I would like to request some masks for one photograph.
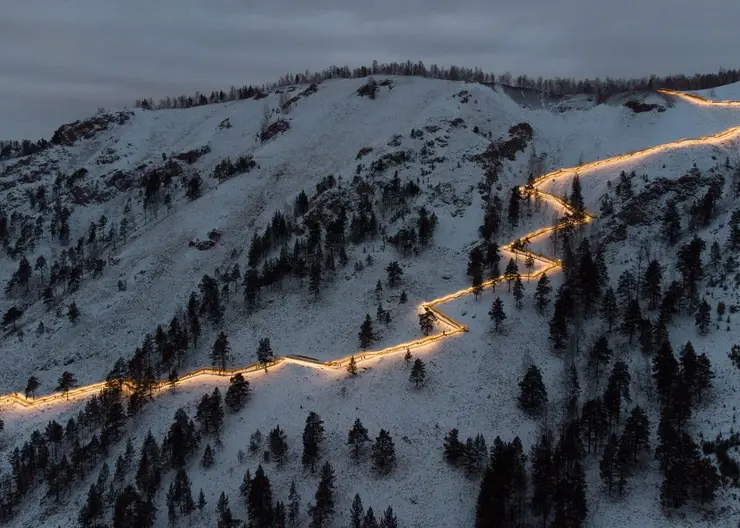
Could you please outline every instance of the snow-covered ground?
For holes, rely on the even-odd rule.
[[[252,363],[259,338],[270,337],[277,354],[305,354],[327,361],[357,350],[357,332],[365,313],[376,314],[375,286],[390,261],[399,260],[404,270],[402,285],[382,293],[383,306],[391,309],[392,322],[383,332],[378,348],[419,336],[417,305],[467,286],[465,263],[484,213],[476,187],[483,171],[468,158],[483,151],[491,137],[506,137],[509,126],[525,121],[534,127],[533,146],[503,167],[499,190],[505,202],[512,186],[526,183],[530,156],[546,154],[544,170],[553,170],[682,139],[715,134],[740,123],[740,108],[698,107],[687,101],[654,96],[646,102],[669,105],[664,112],[635,113],[624,106],[606,105],[560,113],[522,108],[499,90],[473,84],[398,77],[392,90],[383,87],[375,101],[354,95],[363,80],[327,81],[289,113],[290,130],[263,145],[255,142],[265,104],[274,109],[279,96],[189,109],[151,112],[137,110],[129,122],[72,147],[52,149],[41,158],[58,160],[62,172],[87,167],[90,181],[115,169],[128,170],[166,155],[209,145],[212,151],[193,165],[205,177],[223,157],[252,153],[260,168],[219,184],[208,179],[209,191],[193,202],[178,202],[170,214],[145,223],[139,211],[136,231],[101,278],[85,280],[74,298],[83,314],[76,326],[47,312],[40,301],[28,307],[21,322],[26,331],[23,341],[8,333],[0,343],[4,361],[0,391],[22,390],[30,373],[40,377],[43,393],[51,390],[62,370],[73,370],[81,384],[101,380],[117,357],[128,357],[157,323],[166,324],[204,275],[227,263],[239,262],[243,269],[250,237],[267,223],[275,210],[291,210],[295,196],[303,189],[310,195],[322,177],[333,173],[349,183],[359,162],[368,165],[383,154],[407,147],[417,152],[431,139],[437,155],[446,159],[419,181],[423,193],[416,203],[435,211],[440,221],[431,247],[417,257],[404,258],[379,240],[352,249],[350,263],[372,253],[376,264],[356,273],[350,264],[316,301],[292,283],[267,296],[266,306],[247,318],[240,292],[232,294],[224,328],[234,349],[234,365]],[[404,526],[471,526],[478,484],[445,465],[441,456],[442,436],[454,426],[464,438],[481,432],[490,444],[497,434],[507,441],[518,435],[526,448],[534,441],[537,424],[516,408],[517,382],[530,360],[541,366],[551,401],[560,401],[563,361],[549,352],[546,317],[532,310],[533,283],[527,283],[523,309],[517,310],[505,284],[484,292],[478,301],[469,295],[440,307],[471,331],[418,352],[427,363],[428,381],[420,391],[412,390],[401,354],[371,362],[358,378],[348,380],[344,373],[285,366],[252,379],[256,396],[243,412],[228,417],[216,466],[204,471],[194,459],[188,468],[195,493],[202,486],[209,502],[206,523],[211,523],[218,494],[226,490],[236,516],[247,518],[237,492],[245,469],[256,469],[257,459],[238,465],[236,455],[256,428],[265,433],[278,424],[286,430],[292,455],[286,468],[267,467],[275,496],[285,501],[290,480],[295,477],[304,503],[311,502],[317,479],[300,471],[300,437],[306,413],[316,410],[327,423],[326,455],[337,469],[338,525],[344,525],[354,492],[378,513],[391,504]],[[654,466],[640,470],[623,502],[607,499],[601,491],[597,463],[589,463],[589,526],[701,526],[707,523],[700,512],[685,510],[685,516],[666,518],[657,507],[659,480]],[[700,338],[688,317],[670,329],[675,349],[690,339],[698,351],[709,354],[717,374],[714,402],[692,419],[705,438],[728,432],[735,420],[736,376],[726,354],[739,335],[735,323]],[[703,172],[737,153],[737,141],[717,146],[697,146],[580,174],[587,208],[598,215],[600,199],[622,170],[676,179],[696,164]],[[348,428],[358,416],[374,438],[381,427],[391,431],[400,463],[393,476],[383,479],[372,476],[367,461],[357,468],[349,459],[345,443]],[[222,378],[190,383],[155,399],[142,416],[128,424],[128,433],[140,443],[149,428],[160,440],[179,406],[194,414],[194,401],[214,386],[226,387]],[[70,403],[66,408],[5,409],[2,451],[6,452],[48,421],[75,415],[80,404]],[[41,512],[27,507],[17,520],[18,525],[73,526],[87,487],[71,496],[65,508]],[[83,235],[89,222],[103,215],[120,218],[126,197],[121,195],[101,205],[75,207],[72,240]],[[612,284],[622,270],[634,264],[633,250],[656,231],[631,232],[623,247],[609,247]],[[546,206],[501,239],[500,243],[552,222],[554,211]],[[502,334],[493,334],[488,311],[496,294],[504,300],[507,316]],[[724,490],[717,505],[728,509],[717,526],[731,526],[738,521],[739,504]],[[222,232],[221,241],[210,251],[198,251],[187,244],[215,227]],[[732,202],[726,201],[716,223],[701,236],[724,240]],[[205,343],[189,358],[188,366],[205,365],[214,334],[206,334]],[[423,165],[416,160],[398,171],[402,180],[417,179]],[[21,210],[22,189],[35,185],[21,184],[1,198]],[[569,177],[542,186],[553,195],[571,191]],[[122,157],[108,166],[94,162],[109,147]],[[713,307],[720,298],[736,304],[736,292],[711,290]],[[0,280],[7,280],[18,265],[3,255]],[[165,493],[158,494],[158,526],[166,526]],[[441,127],[415,140],[408,133],[430,125]],[[733,85],[716,89],[717,100],[733,98]],[[669,257],[669,250],[656,243],[652,248],[657,258]],[[51,243],[33,253],[49,255],[61,249]],[[50,331],[38,338],[33,331],[41,319]],[[633,380],[644,366],[633,353]],[[399,146],[387,145],[395,133],[404,135]],[[373,152],[357,162],[356,154],[364,146]],[[409,303],[397,303],[401,289],[408,291]],[[2,298],[0,308],[4,312],[16,301]],[[127,292],[117,291],[119,278],[128,281]],[[456,95],[463,89],[471,94],[466,104]],[[466,127],[451,126],[450,121],[462,117]],[[594,234],[601,228],[598,220],[588,228]],[[546,238],[535,249],[547,252]],[[232,128],[218,128],[227,117]]]

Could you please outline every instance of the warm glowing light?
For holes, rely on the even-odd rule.
[[[501,247],[501,249],[515,255],[531,256],[545,267],[528,276],[529,280],[537,279],[543,274],[561,267],[561,261],[525,248],[531,241],[560,228],[591,222],[596,217],[585,211],[583,220],[575,221],[572,217],[574,211],[570,204],[562,198],[542,191],[539,187],[556,179],[573,176],[577,172],[580,176],[599,169],[617,166],[626,162],[640,160],[656,154],[701,145],[712,145],[722,143],[740,136],[740,127],[734,127],[720,133],[693,139],[684,139],[584,164],[577,167],[559,169],[543,175],[533,182],[534,191],[521,187],[521,191],[532,193],[563,213],[566,218],[555,225],[544,227],[531,232]],[[182,385],[212,377],[228,378],[238,373],[248,377],[258,376],[287,364],[329,371],[335,371],[346,368],[353,356],[357,364],[389,355],[422,348],[468,331],[467,327],[441,311],[436,307],[472,293],[474,288],[469,287],[433,300],[422,303],[418,309],[431,311],[439,323],[448,327],[442,332],[374,351],[361,351],[338,359],[325,362],[311,357],[300,355],[286,355],[266,364],[254,363],[241,368],[230,369],[221,371],[212,367],[203,367],[184,374],[178,378],[176,385]],[[66,394],[56,393],[36,398],[27,398],[24,394],[16,392],[0,396],[0,404],[14,404],[25,408],[58,405],[77,400],[102,390],[105,385],[104,381],[69,390]],[[713,102],[696,95],[661,89],[660,93],[676,97],[700,106],[740,107],[740,101],[729,101]],[[503,275],[482,283],[484,289],[504,281],[507,277]],[[168,380],[158,380],[152,389],[158,391],[173,386]],[[123,388],[127,392],[133,391],[135,387],[129,382],[124,382]],[[518,240],[523,243],[519,249],[511,249]]]

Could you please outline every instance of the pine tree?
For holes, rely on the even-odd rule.
[[[105,515],[105,506],[103,500],[103,494],[101,489],[94,483],[90,485],[86,501],[79,513],[78,520],[80,526],[87,527],[97,525],[96,521]]]
[[[706,353],[702,353],[697,358],[697,366],[696,383],[695,385],[698,402],[701,404],[703,392],[712,387],[712,380],[715,376],[712,370],[710,361]]]
[[[420,328],[423,334],[427,336],[433,331],[436,318],[431,310],[428,309],[418,315]]]
[[[521,309],[522,304],[520,303],[524,296],[524,287],[522,283],[521,278],[519,274],[517,274],[515,280],[513,288],[513,295],[515,299],[517,308]]]
[[[600,397],[584,402],[581,413],[580,422],[582,431],[586,441],[589,454],[593,447],[596,452],[601,444],[602,439],[606,436],[608,428],[608,424],[605,407]]]
[[[223,491],[219,498],[216,509],[217,515],[217,528],[233,528],[239,521],[235,520],[230,509],[228,498]]]
[[[499,268],[501,256],[498,245],[494,242],[488,242],[486,249],[486,254],[485,263],[487,267],[487,276],[489,280],[498,278],[500,274],[500,268]],[[493,286],[495,287],[495,282]]]
[[[366,314],[365,319],[358,334],[359,339],[361,348],[365,349],[370,347],[374,341],[375,337],[372,326],[372,320],[369,314]]]
[[[398,528],[398,522],[396,517],[394,514],[391,506],[388,506],[383,515],[379,524],[379,528]]]
[[[218,335],[213,345],[211,353],[211,360],[216,367],[222,372],[226,370],[226,365],[231,357],[231,348],[226,335],[222,330]]]
[[[506,267],[504,275],[508,285],[508,290],[510,293],[512,284],[518,275],[518,267],[516,263],[512,257]]]
[[[531,414],[539,412],[544,404],[548,402],[547,392],[545,388],[541,373],[539,369],[536,365],[530,365],[525,375],[519,384],[520,390],[519,403],[523,410]]]
[[[622,326],[622,332],[628,336],[630,345],[634,334],[639,328],[642,321],[642,315],[638,300],[636,298],[629,301],[627,308],[625,312],[624,319]]]
[[[311,264],[309,272],[309,291],[314,294],[315,297],[318,297],[321,289],[322,277],[322,271],[320,262],[317,260]]]
[[[315,473],[315,465],[318,460],[322,443],[324,438],[324,433],[323,420],[314,412],[310,412],[307,418],[303,434],[303,445],[302,464],[304,468],[310,468],[311,473]]]
[[[296,490],[295,482],[293,479],[291,482],[288,499],[289,501],[287,516],[288,526],[292,528],[297,528],[300,514],[300,496]]]
[[[716,492],[720,485],[721,479],[714,464],[710,458],[706,457],[695,461],[692,468],[692,474],[693,494],[695,499],[699,501],[702,505],[713,502]]]
[[[373,469],[381,475],[385,475],[391,472],[395,466],[396,461],[394,444],[390,435],[386,430],[381,429],[372,447],[372,453],[371,457],[373,462]]]
[[[568,316],[567,297],[558,294],[555,304],[553,315],[549,323],[549,339],[552,345],[555,350],[562,350],[566,347],[568,335]]]
[[[629,446],[629,450],[633,457],[633,462],[636,462],[641,451],[648,452],[650,448],[649,441],[649,434],[650,428],[648,419],[644,410],[638,406],[634,406],[624,428],[623,437]]]
[[[353,501],[352,506],[350,510],[350,528],[362,528],[362,525],[364,513],[364,508],[359,494],[356,494]]]
[[[425,366],[423,362],[420,358],[416,358],[410,373],[409,381],[414,384],[417,389],[425,383],[426,377]]]
[[[525,266],[528,272],[527,274],[527,278],[530,279],[532,270],[534,267],[536,263],[533,253],[532,255],[531,253],[526,256],[525,261]]]
[[[370,441],[367,429],[362,424],[359,418],[357,418],[354,423],[348,434],[347,444],[351,446],[352,452],[352,457],[357,463],[359,460],[360,454],[365,443]]]
[[[321,528],[328,525],[330,519],[335,511],[334,499],[335,473],[330,463],[326,461],[321,469],[320,479],[317,490],[314,497],[316,502],[309,508],[309,515],[311,515],[311,522],[309,526],[312,528]]]
[[[379,528],[378,523],[374,515],[374,512],[370,506],[367,511],[363,520],[362,528]]]
[[[576,174],[572,181],[572,186],[571,195],[569,200],[572,211],[572,217],[574,221],[579,222],[583,221],[585,219],[586,213],[579,176]]]
[[[57,391],[61,391],[63,394],[67,395],[67,400],[69,390],[73,388],[77,385],[77,381],[75,377],[72,373],[68,371],[64,371],[58,380],[58,384],[56,388]]]
[[[257,469],[249,487],[247,502],[248,516],[253,525],[257,527],[267,527],[271,526],[273,519],[272,494],[271,483],[260,463]]]
[[[698,311],[696,312],[695,319],[696,326],[698,330],[701,335],[705,335],[708,333],[711,323],[711,308],[705,298],[700,305]]]
[[[554,505],[554,496],[556,488],[556,469],[553,460],[553,449],[551,435],[545,432],[532,447],[529,459],[531,463],[531,480],[533,490],[531,504],[532,515],[542,518],[543,527],[546,526]]]
[[[25,390],[25,394],[26,398],[32,397],[35,398],[37,391],[41,384],[36,376],[30,376],[27,383]]]
[[[588,361],[589,366],[595,377],[597,384],[599,384],[601,368],[609,363],[612,356],[612,351],[607,340],[606,336],[601,336],[596,341],[590,351]]]
[[[392,261],[386,268],[388,282],[391,287],[395,287],[404,273],[402,269],[397,261]]]
[[[471,280],[471,284],[476,300],[482,291],[483,277],[483,251],[477,246],[470,251],[467,267],[467,274]]]
[[[600,477],[607,487],[607,492],[611,495],[614,482],[617,477],[617,467],[618,463],[617,459],[618,451],[618,439],[616,434],[612,433],[609,437],[603,451],[599,466],[600,470]]]
[[[579,404],[579,398],[581,390],[577,367],[573,362],[568,368],[566,379],[566,408],[568,415],[571,419],[576,419],[578,414]]]
[[[70,322],[74,324],[76,323],[80,316],[80,312],[74,300],[68,307],[67,316]]]
[[[602,317],[607,323],[609,332],[611,332],[614,321],[615,321],[618,309],[616,296],[612,288],[608,287],[602,300],[601,313]]]
[[[541,314],[545,311],[550,302],[549,296],[552,290],[549,279],[546,273],[543,273],[538,281],[536,289],[534,294],[535,306],[538,312]]]
[[[403,290],[400,295],[399,300],[399,304],[404,304],[406,303],[408,299],[407,294],[405,290]]]
[[[261,338],[258,345],[257,354],[257,358],[259,362],[263,364],[265,372],[267,372],[267,368],[269,363],[273,361],[275,357],[271,345],[269,338]]]
[[[521,196],[520,192],[519,187],[515,186],[512,190],[509,204],[508,213],[508,217],[509,223],[512,228],[516,227],[518,223],[520,211],[520,206]]]
[[[503,308],[503,303],[499,297],[496,297],[492,305],[491,311],[489,311],[489,315],[494,322],[494,327],[496,332],[498,333],[504,320],[506,319],[506,315]]]
[[[662,230],[665,237],[671,245],[675,244],[679,237],[681,232],[681,224],[680,215],[677,208],[675,200],[670,200],[665,207],[662,218]]]
[[[349,362],[347,366],[347,371],[349,375],[353,377],[357,376],[358,372],[357,365],[354,355],[352,355]]]
[[[206,469],[210,468],[214,463],[214,455],[213,450],[208,443],[205,448],[201,462],[202,467]]]
[[[241,373],[238,373],[230,378],[230,384],[225,397],[225,403],[231,412],[239,412],[251,398],[251,388],[248,380],[245,380]]]
[[[204,508],[207,503],[202,487],[199,492],[197,507],[200,513],[201,511],[201,514]]]
[[[661,346],[653,359],[652,376],[655,381],[657,393],[660,401],[662,405],[667,406],[670,402],[673,389],[678,377],[678,363],[674,355],[670,342],[666,340]]]
[[[457,466],[461,461],[464,449],[463,445],[458,438],[459,433],[457,428],[452,428],[447,434],[444,439],[444,456],[446,461],[453,466]]]
[[[269,448],[272,455],[277,461],[279,465],[283,464],[287,456],[288,447],[287,442],[287,436],[280,426],[276,426],[270,433],[268,438]]]

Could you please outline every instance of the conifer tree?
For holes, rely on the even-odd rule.
[[[304,468],[309,468],[312,474],[315,472],[315,465],[318,460],[322,443],[324,438],[324,432],[323,421],[316,412],[311,411],[307,417],[303,435],[303,445],[302,464]]]
[[[504,320],[506,319],[506,315],[503,308],[503,303],[499,297],[497,297],[493,302],[491,311],[489,311],[489,315],[494,323],[494,328],[496,333],[498,333]]]
[[[403,290],[400,295],[399,300],[399,304],[404,304],[406,303],[408,299],[407,294],[405,290]]]
[[[607,340],[606,336],[600,336],[596,341],[590,351],[588,359],[589,368],[592,370],[598,385],[600,378],[600,374],[602,370],[609,362],[612,356],[612,351]]]
[[[483,264],[484,258],[482,250],[476,246],[470,251],[467,267],[467,274],[471,281],[471,284],[476,300],[482,291],[483,275]]]
[[[534,295],[535,307],[540,314],[543,314],[550,302],[549,296],[552,290],[549,279],[546,273],[543,273],[538,281]]]
[[[583,221],[585,219],[586,211],[582,194],[582,190],[579,176],[576,174],[572,181],[571,195],[569,199],[570,205],[572,209],[572,217],[574,221],[579,222]]]
[[[524,296],[524,287],[519,274],[517,274],[514,282],[513,291],[513,295],[515,299],[517,309],[521,309],[522,304],[521,301]]]
[[[446,461],[453,466],[457,466],[461,461],[464,449],[463,444],[458,440],[459,430],[453,427],[447,434],[444,439],[444,456]]]
[[[216,367],[222,372],[226,370],[226,365],[231,357],[231,348],[226,335],[223,331],[218,334],[211,351],[211,360]]]
[[[272,455],[277,461],[279,465],[283,464],[287,456],[288,447],[287,442],[287,436],[280,426],[276,426],[270,433],[268,438],[269,448]]]
[[[530,365],[525,375],[519,384],[520,389],[519,404],[525,412],[532,414],[539,412],[544,404],[548,402],[547,392],[545,388],[541,373],[539,369],[536,365]]]
[[[696,383],[695,385],[698,402],[701,403],[703,393],[712,386],[712,379],[716,376],[712,370],[710,361],[706,353],[702,353],[697,358],[697,366]]]
[[[68,307],[67,316],[70,322],[74,324],[76,323],[80,316],[80,312],[74,300]]]
[[[581,414],[580,421],[582,431],[586,441],[588,452],[592,452],[592,445],[594,452],[598,450],[602,440],[607,435],[608,425],[605,407],[601,398],[597,397],[584,403]]]
[[[677,208],[675,200],[670,200],[666,205],[662,217],[662,233],[671,245],[675,244],[679,237],[681,232],[681,224],[680,215]]]
[[[248,515],[250,520],[255,527],[267,527],[271,526],[273,519],[272,492],[270,481],[260,463],[250,484],[247,502]]]
[[[352,355],[349,362],[347,366],[347,371],[349,375],[353,377],[357,376],[358,372],[357,364],[354,355]]]
[[[364,349],[369,348],[374,341],[375,337],[372,326],[372,320],[369,314],[366,314],[365,319],[361,326],[360,333],[359,331],[358,336],[360,343],[360,347]]]
[[[420,328],[423,334],[427,336],[432,332],[436,318],[431,310],[426,310],[418,315]]]
[[[533,490],[531,504],[532,514],[537,517],[542,517],[542,525],[546,527],[554,505],[554,496],[556,488],[556,468],[553,459],[553,452],[552,439],[550,433],[546,431],[532,447],[529,459],[531,464],[531,480]]]
[[[347,443],[352,448],[352,457],[356,463],[359,462],[359,458],[364,445],[366,443],[370,441],[367,429],[362,424],[359,418],[357,418],[349,432],[348,436]]]
[[[486,254],[485,263],[487,267],[487,276],[489,280],[498,278],[500,274],[500,262],[501,256],[498,245],[494,242],[488,242],[486,248]]]
[[[512,257],[506,267],[504,275],[508,285],[508,290],[510,293],[512,284],[518,275],[519,273],[517,264]]]
[[[81,527],[88,527],[96,525],[96,521],[100,519],[104,515],[105,509],[102,490],[94,482],[89,488],[86,501],[79,513],[78,520]]]
[[[291,483],[288,498],[289,502],[287,514],[287,523],[290,528],[297,528],[300,514],[300,496],[296,489],[295,480],[292,480]]]
[[[388,282],[391,287],[395,287],[404,273],[402,269],[397,261],[392,261],[386,268]]]
[[[713,502],[717,491],[721,483],[721,479],[716,467],[709,457],[705,457],[695,461],[692,468],[692,473],[693,495],[702,505]]]
[[[261,338],[258,345],[257,354],[257,358],[259,362],[263,364],[265,372],[267,372],[267,365],[275,359],[274,353],[271,346],[270,339],[266,337],[267,338]]]
[[[378,523],[374,515],[374,513],[371,507],[369,507],[363,519],[362,528],[379,528]]]
[[[635,406],[632,410],[630,415],[625,425],[623,436],[624,441],[628,443],[630,452],[633,458],[633,462],[636,462],[641,451],[649,452],[649,432],[650,430],[648,418],[644,410],[639,406]]]
[[[385,475],[391,472],[395,466],[396,460],[394,443],[389,433],[385,430],[381,429],[372,447],[372,453],[371,457],[373,462],[373,469],[381,475]]]
[[[394,515],[392,507],[388,506],[386,510],[384,511],[383,516],[379,524],[379,528],[398,528],[398,522],[396,516]]]
[[[554,350],[562,350],[566,347],[568,335],[568,310],[566,298],[558,294],[555,304],[553,315],[549,323],[549,339]]]
[[[25,390],[25,395],[27,399],[30,395],[35,398],[37,391],[41,384],[36,376],[30,376],[27,382]]]
[[[521,196],[520,191],[518,185],[512,188],[509,204],[508,213],[508,217],[509,223],[512,228],[517,227],[519,218],[520,210],[520,206]]]
[[[417,389],[425,383],[426,377],[425,366],[423,362],[420,358],[416,358],[412,367],[410,375],[409,380]]]
[[[214,463],[214,454],[213,450],[208,443],[205,448],[201,462],[202,467],[206,469],[210,468]]]
[[[656,385],[656,389],[660,401],[662,405],[666,406],[670,403],[674,385],[678,377],[678,363],[674,355],[670,342],[666,340],[653,358],[652,375]]]
[[[59,378],[56,390],[60,391],[68,397],[69,390],[73,388],[77,385],[77,381],[75,377],[72,373],[68,371],[64,371]]]
[[[578,414],[579,404],[579,398],[581,390],[577,367],[573,362],[568,368],[566,376],[566,381],[565,385],[566,391],[566,408],[568,415],[572,419],[576,419]]]
[[[616,318],[618,309],[616,296],[612,288],[608,287],[602,300],[601,313],[602,317],[608,325],[608,331],[611,332],[613,324]]]
[[[695,316],[695,320],[696,326],[698,330],[701,335],[705,335],[708,333],[711,323],[711,308],[705,298],[699,306]]]
[[[321,289],[322,277],[322,271],[320,262],[317,260],[311,264],[309,271],[309,291],[314,294],[314,297],[318,297]]]
[[[527,270],[527,278],[530,279],[532,270],[536,264],[534,256],[531,253],[526,256],[525,261],[525,266]]]
[[[350,528],[362,528],[362,525],[364,513],[364,508],[359,494],[356,494],[353,501],[352,506],[350,510]]]
[[[648,302],[648,309],[653,310],[658,307],[658,303],[661,297],[662,279],[662,268],[659,262],[655,259],[650,261],[645,272],[642,284],[642,295]]]
[[[642,315],[638,300],[635,298],[630,300],[626,309],[622,326],[622,332],[628,336],[631,345],[634,334],[640,327],[642,320]]]
[[[314,497],[315,501],[309,508],[309,514],[311,517],[311,522],[309,526],[312,528],[322,528],[328,525],[328,523],[335,511],[334,499],[335,473],[330,463],[326,461],[321,469],[320,479],[317,490]]]
[[[242,373],[238,373],[230,378],[230,384],[225,397],[225,403],[231,412],[239,412],[251,398],[251,388],[248,380],[244,379]]]
[[[228,498],[223,491],[219,498],[216,509],[217,515],[217,528],[231,528],[237,525],[239,521],[233,518],[233,515],[230,509]]]

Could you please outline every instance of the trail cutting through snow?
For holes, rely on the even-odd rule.
[[[692,139],[684,139],[588,163],[575,167],[560,169],[545,174],[535,180],[532,194],[539,197],[565,213],[564,219],[554,225],[540,228],[501,247],[501,249],[515,255],[530,256],[543,265],[536,273],[529,275],[529,280],[537,279],[543,274],[561,267],[561,261],[527,249],[526,245],[535,239],[568,225],[588,223],[596,217],[585,211],[581,220],[573,219],[574,211],[570,204],[562,198],[540,190],[544,184],[577,174],[581,176],[598,169],[607,168],[642,159],[658,154],[695,146],[719,144],[740,137],[740,126],[730,128],[720,133]],[[174,384],[179,386],[195,381],[202,381],[209,376],[230,377],[240,373],[246,377],[260,376],[271,370],[291,364],[323,370],[338,372],[347,367],[353,357],[358,364],[381,357],[413,350],[417,350],[468,331],[467,327],[440,310],[438,306],[472,293],[474,289],[469,287],[433,300],[422,303],[419,308],[432,313],[435,319],[445,327],[442,332],[375,351],[362,351],[335,360],[325,361],[302,355],[289,355],[278,358],[266,364],[256,363],[240,368],[221,370],[211,367],[202,367],[180,376]],[[48,407],[84,398],[105,388],[105,380],[73,389],[65,393],[58,392],[32,399],[17,391],[0,396],[0,405],[18,405],[25,408]],[[699,106],[732,107],[740,108],[740,101],[710,101],[697,95],[661,89],[657,91]],[[484,289],[506,280],[506,276],[502,275],[483,283]],[[168,380],[159,380],[154,385],[154,390],[172,387],[173,383]],[[133,384],[127,380],[123,386],[128,391],[134,390]],[[522,185],[521,190],[526,193],[527,189]]]

